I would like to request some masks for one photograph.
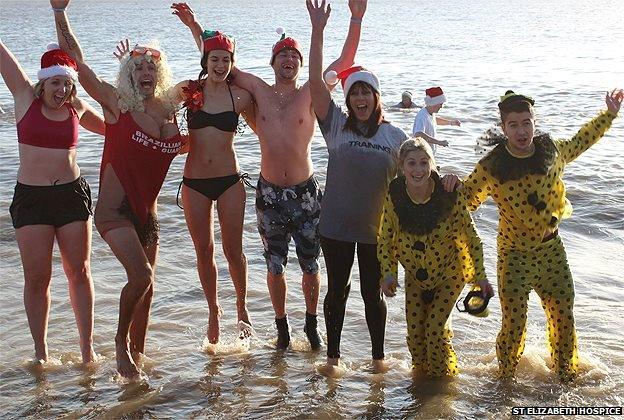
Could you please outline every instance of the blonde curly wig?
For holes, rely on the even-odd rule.
[[[144,101],[146,97],[140,93],[133,83],[132,78],[132,74],[137,65],[144,61],[155,63],[157,74],[154,95],[171,114],[177,111],[177,105],[169,93],[173,85],[171,74],[166,55],[160,48],[156,41],[151,41],[144,46],[156,49],[161,52],[159,60],[154,59],[149,55],[144,55],[133,57],[130,53],[121,59],[120,68],[117,78],[117,88],[118,104],[121,112],[136,111],[144,112]]]

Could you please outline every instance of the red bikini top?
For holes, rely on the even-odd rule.
[[[50,120],[43,115],[41,108],[43,103],[41,99],[35,98],[24,116],[17,124],[18,143],[40,147],[56,149],[68,149],[75,148],[78,143],[79,119],[78,115],[74,107],[67,103],[65,105],[71,114],[66,120],[60,121]]]

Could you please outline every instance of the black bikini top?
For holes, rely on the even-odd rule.
[[[188,129],[199,129],[207,127],[214,127],[222,131],[229,132],[236,132],[239,118],[239,114],[234,111],[235,109],[233,98],[230,86],[228,84],[228,89],[230,94],[233,110],[231,111],[226,111],[212,114],[201,110],[194,112],[191,109],[187,108],[187,113]]]

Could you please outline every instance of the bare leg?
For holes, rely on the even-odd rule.
[[[149,323],[150,313],[154,290],[153,282],[143,297],[138,303],[132,318],[132,322],[130,326],[130,346],[131,354],[135,363],[138,363],[139,354],[145,354],[145,348],[146,336]],[[143,247],[146,256],[152,268],[153,274],[155,280],[155,274],[156,262],[159,248],[158,244],[154,244]]]
[[[186,222],[196,251],[198,272],[200,280],[209,309],[209,315],[207,336],[210,343],[217,343],[219,339],[219,324],[220,310],[217,289],[217,270],[214,252],[213,201],[196,191],[183,185],[182,197]]]
[[[30,330],[35,346],[35,359],[47,361],[48,357],[47,340],[47,331],[50,303],[50,289],[52,254],[54,239],[54,227],[49,225],[27,225],[16,230],[16,237],[21,256],[25,280],[23,297]]]
[[[128,281],[121,291],[118,328],[115,340],[116,346],[117,368],[120,374],[125,377],[132,377],[137,376],[139,372],[131,356],[128,335],[135,311],[141,300],[153,285],[153,269],[133,227],[121,227],[108,231],[104,238],[126,271]]]
[[[80,338],[80,345],[83,363],[93,362],[95,355],[92,336],[93,329],[94,293],[90,267],[91,237],[92,230],[91,219],[85,222],[78,221],[64,225],[56,230],[56,235],[65,273],[68,279],[70,299],[75,316]]]
[[[270,296],[274,310],[276,319],[280,319],[286,317],[286,299],[287,287],[284,274],[273,274],[267,271],[267,283],[269,290]]]
[[[307,312],[312,315],[316,315],[320,291],[320,273],[313,274],[303,273],[302,280],[302,288],[304,295],[306,307]]]
[[[228,262],[228,266],[235,290],[236,294],[236,303],[238,320],[250,324],[246,301],[248,276],[247,271],[247,260],[242,248],[242,239],[245,204],[245,192],[243,184],[239,182],[224,192],[218,200],[217,207],[221,231],[223,251]]]

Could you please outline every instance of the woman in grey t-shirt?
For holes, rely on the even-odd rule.
[[[328,291],[324,301],[324,311],[328,341],[328,365],[337,365],[340,354],[340,339],[350,285],[350,273],[357,247],[361,292],[364,300],[366,320],[371,338],[373,363],[376,371],[383,370],[386,303],[380,291],[380,268],[376,253],[376,239],[385,194],[389,183],[396,175],[396,163],[400,146],[407,137],[405,133],[385,120],[380,101],[379,81],[373,73],[361,67],[352,67],[337,75],[333,72],[327,73],[328,84],[330,78],[339,79],[345,92],[347,112],[343,111],[331,98],[329,90],[322,77],[322,55],[323,31],[330,13],[323,6],[317,7],[308,1],[308,8],[313,26],[310,55],[309,82],[314,110],[329,151],[326,187],[321,208],[320,224],[321,244],[327,269],[328,281]]]

